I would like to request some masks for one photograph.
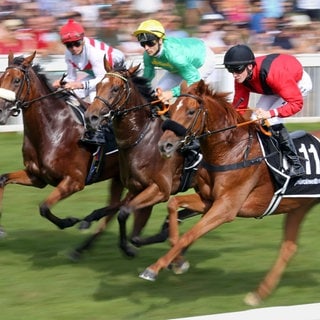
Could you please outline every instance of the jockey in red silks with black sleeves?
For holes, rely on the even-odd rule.
[[[280,149],[286,157],[290,166],[288,174],[292,177],[296,177],[304,175],[305,171],[301,163],[292,140],[287,130],[283,124],[283,118],[289,117],[299,112],[302,108],[304,103],[303,98],[312,88],[312,82],[310,77],[303,68],[301,64],[294,56],[286,54],[271,54],[255,57],[251,49],[245,45],[237,45],[230,48],[226,53],[224,57],[224,64],[227,70],[232,73],[235,81],[235,92],[233,102],[241,114],[247,109],[251,92],[261,94],[256,106],[257,106],[254,116],[263,119],[268,119],[274,137],[278,140]]]

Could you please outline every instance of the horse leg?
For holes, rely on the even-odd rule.
[[[263,280],[255,291],[247,294],[244,300],[246,304],[251,306],[255,306],[259,305],[261,301],[268,297],[274,290],[277,286],[289,262],[293,257],[297,250],[297,240],[300,229],[301,224],[309,208],[300,209],[300,208],[296,210],[287,214],[285,219],[284,232],[284,239],[281,245],[278,256],[274,264]]]
[[[212,206],[192,228],[181,236],[170,250],[165,255],[161,257],[153,264],[144,270],[140,275],[140,277],[146,280],[155,281],[157,276],[161,269],[168,267],[173,261],[181,259],[181,255],[185,249],[189,247],[196,240],[208,232],[216,228],[222,224],[231,221],[235,218],[239,208],[235,206],[226,206],[223,197],[222,198],[213,202]],[[200,212],[206,208],[206,204],[199,198],[198,209],[200,210],[194,210]],[[185,199],[187,200],[188,194]]]
[[[109,190],[110,199],[107,201],[111,204],[116,204],[116,210],[111,209],[107,212],[107,208],[101,208],[100,214],[104,215],[100,222],[95,232],[85,240],[82,244],[72,251],[69,255],[72,260],[79,260],[82,254],[85,250],[89,250],[92,246],[92,245],[100,236],[104,231],[109,223],[114,217],[119,208],[119,205],[124,188],[122,184],[118,178],[113,178],[111,182],[110,191]],[[86,220],[86,227],[88,227],[91,221],[87,222]],[[93,215],[98,216],[97,209]],[[108,216],[105,216],[106,212]]]
[[[97,209],[83,219],[79,225],[79,229],[88,229],[90,226],[92,221],[101,220],[95,232],[91,235],[80,245],[72,251],[69,254],[70,259],[74,261],[79,260],[83,252],[90,249],[95,241],[100,237],[106,228],[109,223],[114,217],[116,213],[120,208],[121,198],[124,188],[121,182],[119,176],[112,178],[109,193],[110,199],[106,202],[110,202],[110,206]]]
[[[3,204],[3,200],[4,190],[5,186],[9,184],[18,184],[27,186],[31,186],[41,188],[45,187],[46,184],[34,177],[30,177],[25,170],[20,170],[15,172],[2,174],[0,177],[0,219],[1,219],[3,211],[2,204]],[[4,228],[0,225],[0,238],[5,236],[5,232]]]
[[[169,236],[169,216],[167,216],[164,221],[160,229],[159,233],[156,234],[152,236],[146,238],[142,238],[138,236],[134,237],[131,239],[131,243],[137,247],[158,243],[161,243],[167,240]],[[187,219],[199,214],[199,213],[186,208],[179,211],[178,212],[178,219],[177,217],[178,223],[179,223],[186,219]]]
[[[181,195],[175,196],[170,198],[168,202],[167,207],[169,215],[169,239],[171,247],[175,246],[179,239],[179,223],[182,219],[186,219],[202,213],[206,210],[206,204],[200,198],[199,194],[195,193],[195,194],[184,196],[186,195]],[[168,266],[168,269],[172,270],[176,274],[181,274],[186,272],[189,268],[189,262],[185,259],[184,255],[188,248],[187,246]],[[182,207],[186,208],[179,212],[177,210]]]

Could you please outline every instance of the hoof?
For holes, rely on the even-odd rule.
[[[92,223],[84,220],[82,220],[79,225],[78,228],[80,230],[86,230],[90,228],[91,224]]]
[[[2,227],[0,227],[0,239],[3,238],[5,238],[7,234],[6,233]]]
[[[130,242],[131,242],[131,244],[138,248],[139,248],[144,245],[144,243],[140,237],[133,237]]]
[[[127,248],[121,248],[124,253],[127,257],[132,258],[136,257],[137,251],[130,247],[125,247]]]
[[[178,274],[177,275],[186,273],[189,270],[190,266],[189,262],[188,261],[184,261],[181,263],[172,263],[168,269],[172,270],[174,274]]]
[[[251,292],[249,293],[248,293],[244,299],[244,303],[250,306],[254,307],[258,306],[261,302],[261,301],[260,297],[255,293]]]
[[[143,272],[139,274],[139,277],[145,280],[151,281],[155,281],[157,276],[157,274],[153,271],[152,270],[147,268]]]

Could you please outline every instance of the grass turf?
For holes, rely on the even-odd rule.
[[[282,216],[272,216],[261,220],[249,219],[237,219],[232,223],[224,225],[206,235],[195,243],[187,254],[191,267],[188,273],[178,276],[168,271],[161,272],[156,282],[148,282],[138,278],[138,274],[168,250],[168,244],[164,243],[140,248],[136,258],[130,259],[123,256],[117,247],[118,227],[115,220],[90,251],[85,253],[79,262],[72,262],[68,257],[69,252],[89,236],[74,228],[61,231],[38,214],[38,205],[49,193],[52,188],[48,187],[42,190],[10,184],[5,190],[1,223],[7,232],[7,237],[0,239],[0,306],[1,320],[61,320],[150,319],[157,320],[236,311],[249,309],[243,302],[244,295],[255,287],[262,278],[276,256],[282,235]],[[319,267],[320,255],[317,245],[319,241],[319,208],[317,205],[304,222],[299,243],[299,251],[287,270],[275,293],[261,305],[261,307],[319,302],[320,271]],[[83,217],[94,209],[104,205],[106,197],[106,181],[91,186],[63,201],[53,208],[54,213],[60,217],[72,216]],[[21,148],[22,135],[14,133],[1,133],[0,138],[1,155],[0,162],[1,173],[22,169]],[[155,207],[152,216],[144,232],[149,235],[157,232],[166,214],[165,204],[160,204]],[[319,124],[286,124],[290,130],[306,128],[308,130],[318,129]],[[194,217],[180,226],[183,232],[191,227],[198,218]]]

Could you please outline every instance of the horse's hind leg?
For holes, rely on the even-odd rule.
[[[110,221],[114,218],[116,211],[110,212],[110,215],[107,216],[101,219],[101,220],[98,227],[95,232],[91,235],[82,243],[76,248],[71,252],[69,254],[70,259],[74,261],[76,261],[80,259],[84,251],[85,251],[89,250],[96,241],[103,233],[106,228],[106,227]],[[106,208],[101,208],[104,209]]]
[[[90,249],[95,241],[100,237],[106,228],[109,223],[114,217],[120,205],[119,205],[124,188],[119,179],[117,178],[112,178],[109,194],[110,199],[106,202],[110,203],[111,207],[107,207],[95,210],[88,216],[95,217],[100,215],[104,216],[100,220],[99,224],[95,232],[85,240],[82,244],[72,251],[69,255],[72,260],[78,260],[81,256],[83,252]],[[83,225],[81,222],[81,228],[88,228],[92,221],[85,221]],[[117,204],[114,210],[112,205]]]
[[[282,242],[277,259],[272,267],[258,287],[254,292],[248,293],[244,300],[246,304],[253,306],[257,306],[263,300],[269,296],[274,290],[277,286],[289,262],[293,257],[297,250],[297,240],[303,218],[304,218],[308,210],[305,207],[303,211],[300,207],[300,210],[292,212],[286,215],[285,219],[284,232],[284,239]]]

